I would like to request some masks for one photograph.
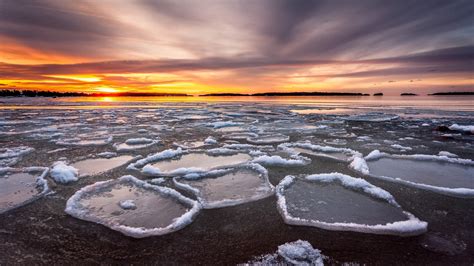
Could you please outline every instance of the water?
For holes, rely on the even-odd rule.
[[[14,108],[17,109],[36,109],[38,105],[50,109],[98,108],[96,107],[107,108],[125,107],[132,108],[140,107],[165,108],[169,107],[168,103],[186,103],[183,105],[177,104],[172,107],[179,108],[192,108],[194,103],[228,103],[243,102],[275,104],[292,105],[296,104],[308,107],[313,106],[320,108],[323,107],[329,108],[346,107],[371,110],[383,107],[386,110],[406,110],[406,108],[410,108],[445,111],[467,111],[474,112],[474,107],[472,103],[473,96],[420,96],[412,97],[390,96],[376,97],[372,96],[356,97],[346,97],[333,96],[329,97],[101,97],[82,97],[58,98],[54,99],[48,98],[35,98],[25,101],[21,98],[6,98],[0,99],[1,108],[6,109]]]

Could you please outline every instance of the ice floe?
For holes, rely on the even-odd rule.
[[[135,157],[128,155],[121,155],[123,156],[100,158],[92,158],[78,161],[71,164],[71,166],[77,169],[79,176],[83,177],[84,176],[90,176],[95,175],[106,172],[123,165],[128,163],[139,158],[139,156]]]
[[[22,156],[26,155],[34,151],[34,148],[29,147],[25,146],[17,146],[19,147],[0,148],[0,167],[6,167],[15,165],[20,160]]]
[[[113,136],[108,136],[110,137],[83,138],[71,138],[61,139],[55,142],[59,145],[70,146],[100,146],[110,144],[113,140]]]
[[[48,172],[48,168],[44,167],[38,167],[16,168],[4,167],[6,168],[0,168],[0,214],[1,214],[29,203],[45,195],[49,190],[48,184],[45,178]]]
[[[270,134],[268,135],[261,135],[254,137],[249,137],[245,140],[247,140],[247,142],[254,144],[272,144],[285,142],[289,141],[290,137],[282,134]]]
[[[119,152],[130,151],[146,148],[155,145],[159,143],[159,140],[150,139],[146,138],[130,138],[132,139],[127,139],[124,143],[116,144],[113,145],[115,149]]]
[[[474,162],[470,160],[453,157],[434,155],[417,154],[411,155],[399,155],[389,154],[374,150],[364,158],[357,156],[351,164],[353,169],[367,175],[415,187],[429,190],[443,194],[458,197],[474,197]]]
[[[280,182],[276,189],[278,201],[278,209],[287,224],[313,226],[328,230],[347,231],[353,231],[367,233],[407,236],[416,235],[426,232],[427,228],[427,223],[420,220],[410,213],[402,210],[390,193],[361,179],[338,173],[331,173],[327,174],[318,174],[301,177],[287,176]]]
[[[192,222],[201,209],[201,205],[196,201],[189,199],[173,189],[159,186],[151,185],[132,176],[124,176],[119,178],[106,181],[101,181],[85,187],[76,192],[67,202],[65,211],[72,216],[76,218],[101,224],[131,237],[140,238],[151,236],[167,234],[179,230]]]
[[[54,181],[58,183],[65,184],[79,180],[78,179],[79,172],[80,171],[72,166],[66,164],[66,163],[62,161],[58,161],[53,164],[50,172],[50,176],[54,179]]]
[[[278,155],[263,155],[257,157],[252,160],[253,163],[256,163],[264,165],[275,166],[303,166],[308,164],[311,163],[311,159],[307,158],[307,157],[295,155],[291,156],[291,158],[284,158]]]
[[[362,155],[360,153],[351,149],[345,148],[340,148],[328,146],[324,146],[312,144],[308,142],[297,142],[293,143],[284,143],[279,145],[278,148],[283,150],[291,154],[305,154],[315,156],[330,158],[335,160],[347,162],[352,160],[356,156]]]
[[[141,173],[148,175],[183,175],[192,172],[205,172],[217,168],[234,165],[242,164],[252,159],[252,157],[245,153],[237,153],[230,155],[221,155],[215,156],[202,152],[194,152],[180,155],[178,155],[162,160],[158,160],[144,166]]]
[[[255,259],[246,263],[246,265],[286,265],[317,266],[324,266],[324,257],[319,249],[315,249],[308,241],[298,240],[296,241],[290,242],[280,245],[275,253],[256,257]]]
[[[205,174],[190,174],[180,177],[176,177],[173,179],[176,186],[194,193],[204,208],[210,209],[236,205],[261,199],[272,195],[274,191],[272,186],[268,179],[268,174],[265,168],[257,164],[248,164],[232,168],[215,170]]]
[[[397,115],[381,113],[373,112],[375,113],[369,113],[357,115],[353,115],[346,117],[341,118],[348,121],[363,122],[385,122],[397,119],[400,117]]]
[[[450,126],[449,125],[449,129],[454,131],[458,131],[468,133],[474,134],[474,125],[462,125],[454,124]]]

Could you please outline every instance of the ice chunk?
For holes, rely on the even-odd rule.
[[[177,149],[169,149],[150,155],[143,159],[139,160],[135,163],[131,163],[127,168],[127,169],[132,170],[138,170],[138,168],[141,168],[147,164],[151,162],[168,159],[171,158],[179,156],[188,152],[182,149],[183,148],[179,148]]]
[[[0,168],[0,214],[1,214],[29,203],[45,195],[49,190],[48,184],[45,178],[48,172],[48,168],[40,167],[29,167],[24,169],[12,168]]]
[[[106,181],[99,182],[85,187],[76,192],[67,202],[65,211],[69,214],[77,218],[84,220],[98,223],[131,237],[140,238],[157,235],[164,235],[178,230],[191,223],[202,207],[198,202],[185,197],[178,192],[169,188],[151,185],[132,176],[123,176],[123,177]],[[132,201],[135,208],[132,207]]]
[[[273,194],[273,187],[268,179],[268,174],[265,168],[257,164],[249,164],[243,166],[222,170],[212,171],[206,174],[197,175],[193,174],[186,175],[182,177],[176,177],[173,179],[177,187],[187,190],[196,195],[204,208],[210,209],[236,205],[265,198]]]
[[[324,265],[323,260],[323,256],[320,250],[314,248],[308,241],[298,240],[293,242],[289,242],[279,246],[277,252],[273,254],[269,254],[262,256],[260,256],[253,260],[247,263],[246,265],[287,265],[316,266],[320,266]]]
[[[56,182],[64,184],[76,181],[78,180],[78,176],[79,172],[77,169],[72,166],[68,165],[64,162],[62,161],[58,161],[53,164],[50,173],[51,176]]]
[[[285,177],[276,188],[278,201],[278,208],[286,223],[297,225],[313,226],[328,230],[353,231],[366,233],[399,235],[404,236],[417,235],[427,231],[427,223],[419,220],[412,214],[402,210],[390,193],[361,179],[338,173],[306,175],[301,178],[290,176]]]
[[[21,157],[34,151],[34,148],[29,147],[25,146],[17,146],[19,147],[1,148],[0,149],[0,167],[3,167],[12,166],[18,162],[21,158]]]
[[[119,152],[136,150],[146,148],[155,145],[159,143],[159,140],[155,140],[146,138],[131,138],[133,139],[128,139],[123,143],[118,144],[114,144],[114,148]]]
[[[293,242],[283,244],[278,247],[278,254],[285,259],[288,263],[291,263],[297,265],[301,265],[305,264],[319,266],[323,266],[323,260],[321,255],[321,251],[317,249],[314,249],[312,245],[306,241],[298,240]]]
[[[208,123],[208,126],[210,126],[214,128],[215,129],[217,129],[225,127],[229,127],[241,125],[241,123],[234,122],[230,121],[220,121],[216,122]]]
[[[298,142],[294,143],[284,143],[279,145],[278,148],[283,150],[291,154],[299,154],[301,153],[310,155],[315,156],[325,157],[337,160],[346,162],[351,160],[355,156],[362,156],[359,152],[346,148],[341,148],[326,146],[315,145],[308,142]]]
[[[213,145],[218,143],[216,139],[214,137],[211,136],[207,137],[204,141],[204,143],[209,145]]]
[[[247,141],[248,142],[254,144],[269,144],[280,143],[289,141],[290,137],[282,134],[273,134],[271,135],[263,135],[255,137],[250,137],[246,139]]]
[[[253,163],[257,163],[265,165],[280,166],[301,166],[309,164],[312,161],[309,158],[301,156],[295,156],[292,158],[287,159],[277,155],[271,155],[273,156],[266,155],[262,155],[252,160]]]
[[[56,141],[56,144],[60,145],[69,146],[99,146],[106,145],[112,142],[113,140],[113,136],[110,136],[106,137],[100,137],[80,138],[73,138],[63,139]]]
[[[412,150],[412,148],[410,147],[404,146],[397,144],[392,144],[391,147],[395,149],[398,149],[402,151]]]
[[[460,157],[458,155],[451,153],[447,151],[440,151],[438,154],[438,156],[444,156],[454,158]]]
[[[474,125],[462,125],[454,124],[450,126],[449,125],[449,129],[455,131],[459,131],[474,134]]]
[[[123,209],[128,210],[133,210],[137,208],[134,200],[130,200],[131,199],[127,200],[123,200],[119,202],[119,206]]]
[[[352,115],[347,117],[342,118],[347,121],[364,122],[385,122],[397,119],[400,117],[398,115],[388,114],[373,112],[374,113],[369,113],[356,115]]]

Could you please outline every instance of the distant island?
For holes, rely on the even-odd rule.
[[[369,94],[359,93],[354,93],[334,92],[267,92],[263,93],[246,94],[232,93],[217,93],[198,95],[203,97],[214,96],[250,96],[254,97],[265,96],[272,96],[270,97],[277,96],[369,96]]]
[[[167,97],[186,96],[190,96],[186,94],[168,93],[149,93],[131,92],[109,93],[94,93],[72,92],[67,92],[47,91],[25,90],[0,90],[0,97]]]
[[[401,93],[400,96],[418,96],[418,94],[412,93]]]
[[[469,95],[474,95],[474,91],[470,92],[441,92],[429,94],[427,95],[434,96],[447,96],[454,95],[452,96],[459,95],[464,95],[462,96]]]
[[[385,94],[381,93],[374,93],[373,96],[382,96]]]

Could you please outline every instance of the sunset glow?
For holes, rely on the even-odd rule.
[[[203,1],[49,1],[45,2],[3,1],[0,8],[0,89],[25,89],[91,92],[150,92],[200,94],[225,92],[238,93],[297,91],[383,92],[391,95],[405,91],[430,92],[456,90],[461,91],[472,90],[473,79],[474,11],[472,6],[462,1],[429,2],[419,1],[410,6],[399,4],[395,1],[388,3],[364,2],[357,5],[332,3],[316,4],[311,1]],[[386,19],[403,15],[403,20],[392,23]]]

